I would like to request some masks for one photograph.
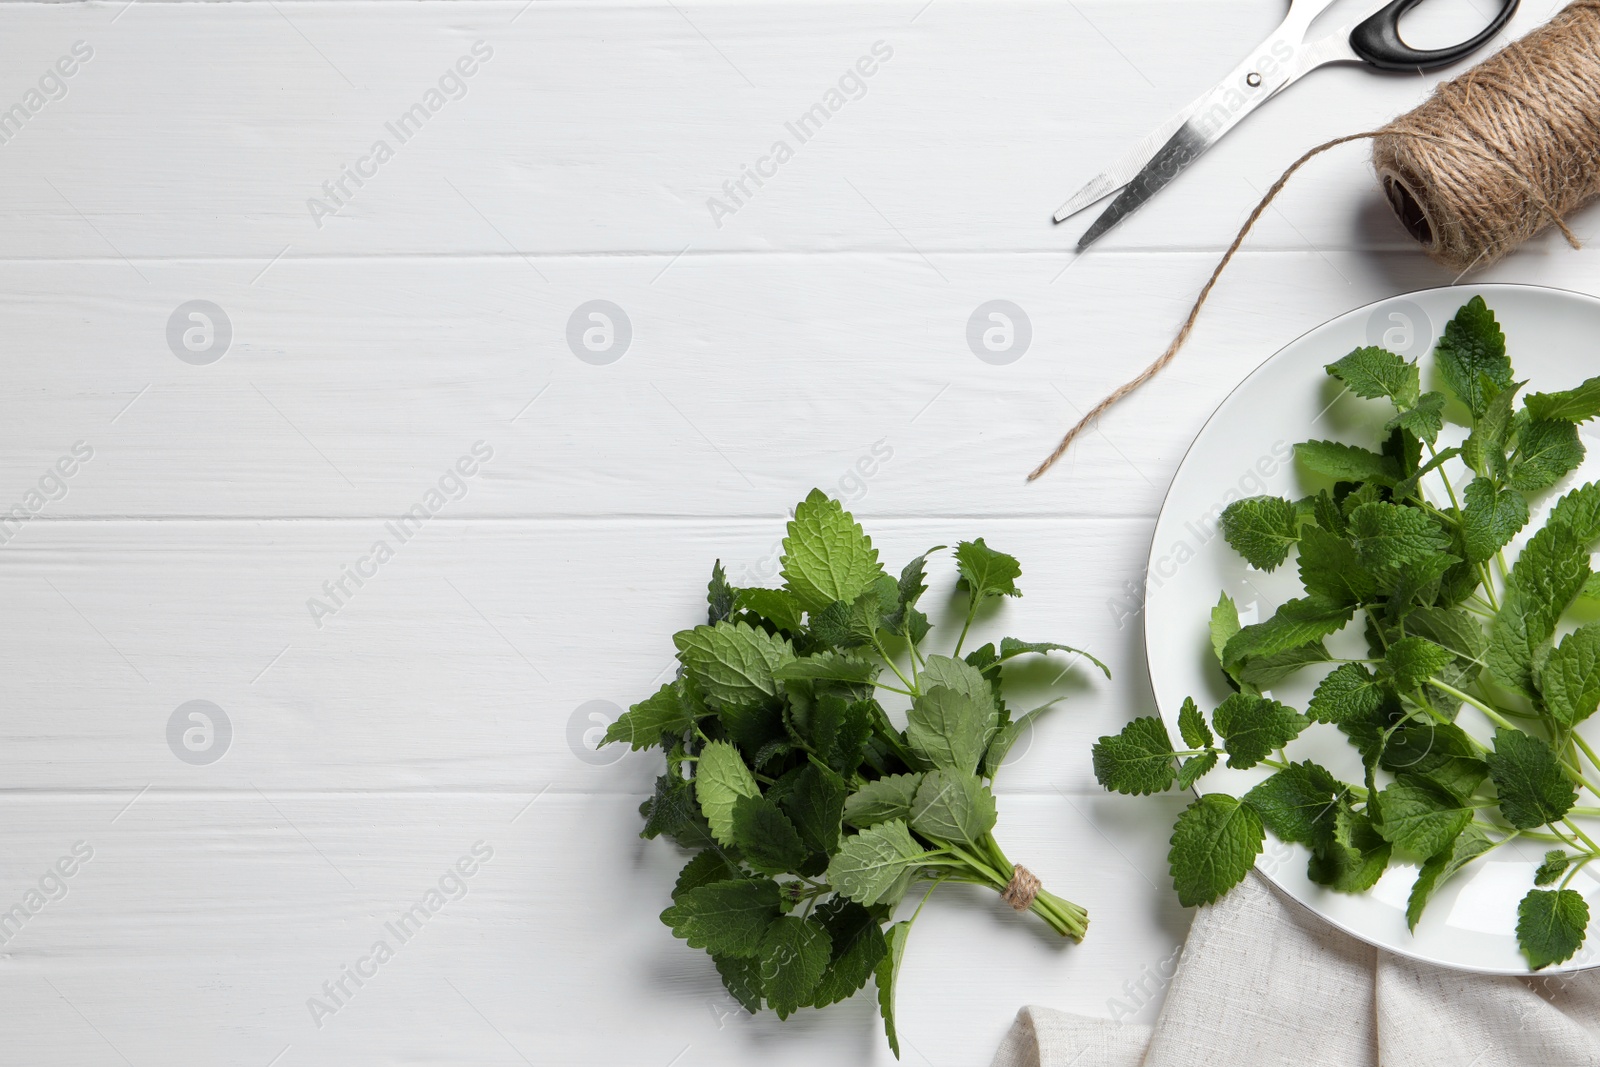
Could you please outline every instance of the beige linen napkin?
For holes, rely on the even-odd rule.
[[[1600,970],[1540,979],[1476,976],[1417,963],[1380,950],[1339,932],[1253,874],[1223,900],[1198,912],[1163,1008],[1153,1025],[1112,1022],[1033,1006],[1023,1008],[993,1060],[993,1067],[1260,1067],[1288,1064],[1298,1067],[1535,1067],[1600,1066]]]

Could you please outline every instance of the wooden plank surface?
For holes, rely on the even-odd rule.
[[[660,925],[677,850],[634,836],[652,761],[587,749],[599,729],[669,669],[672,631],[694,624],[712,559],[743,584],[772,583],[786,511],[814,485],[845,498],[894,565],[932,544],[980,535],[1023,559],[1025,597],[981,622],[980,633],[1069,641],[1106,659],[1116,679],[1070,671],[1071,701],[1041,722],[1000,778],[1001,841],[1055,890],[1092,910],[1090,940],[1066,948],[980,894],[937,896],[916,927],[899,993],[907,1063],[982,1064],[1022,1003],[1149,1021],[1188,921],[1165,882],[1165,827],[1178,801],[1105,797],[1088,772],[1092,739],[1151,709],[1137,604],[1154,519],[1183,451],[1219,400],[1277,347],[1329,317],[1385,295],[1454,280],[1411,250],[1379,201],[1362,149],[1341,149],[1295,181],[1218,289],[1187,354],[1034,485],[1021,480],[1075,416],[1162,348],[1258,193],[1305,147],[1411,108],[1436,80],[1325,70],[1270,106],[1091,256],[1070,253],[1081,226],[1050,227],[1050,211],[1095,168],[1229,67],[1281,12],[1265,0],[897,3],[147,2],[0,6],[0,102],[40,100],[19,131],[0,126],[0,321],[7,343],[0,403],[0,593],[16,623],[0,654],[8,713],[0,718],[0,912],[35,891],[50,899],[0,943],[0,982],[11,1008],[0,1064],[719,1063],[889,1063],[868,997],[782,1023],[738,1014],[707,963]],[[492,851],[417,936],[331,1014],[308,1005],[479,842]],[[1541,238],[1486,276],[1600,292],[1600,259]],[[1021,309],[1029,340],[985,359],[969,337],[996,299]],[[1468,3],[1424,5],[1408,28],[1423,46],[1482,16]],[[215,762],[181,757],[191,701],[227,727]],[[328,592],[381,541],[394,551],[360,586]],[[1524,33],[1559,5],[1528,0],[1507,32]],[[953,577],[940,564],[930,602],[947,613]],[[420,502],[430,517],[399,533],[391,525]],[[70,879],[46,877],[83,842]],[[1041,690],[1065,664],[1020,679]]]

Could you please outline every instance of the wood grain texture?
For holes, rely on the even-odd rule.
[[[1292,186],[1219,288],[1186,355],[1031,487],[1021,480],[1071,419],[1161,349],[1257,193],[1305,146],[1408,109],[1435,81],[1326,70],[1274,104],[1089,257],[1069,254],[1081,226],[1048,226],[1053,208],[1099,165],[1222,72],[1280,11],[1257,0],[838,3],[251,2],[10,4],[0,7],[0,112],[84,40],[94,53],[1,147],[0,595],[15,623],[1,649],[0,916],[82,840],[95,854],[0,949],[0,982],[11,1008],[0,1064],[105,1064],[890,1063],[868,998],[782,1023],[738,1014],[707,963],[656,921],[680,855],[634,836],[652,761],[584,748],[619,708],[647,694],[670,667],[670,633],[698,621],[709,563],[720,556],[736,582],[771,584],[786,511],[814,485],[846,498],[894,566],[930,545],[978,535],[1022,558],[1024,596],[981,621],[980,636],[1065,640],[1107,660],[1115,681],[1058,662],[1020,670],[1019,693],[1071,688],[1002,773],[1000,836],[1010,853],[1093,914],[1088,942],[1064,948],[984,894],[936,896],[912,937],[899,997],[907,1064],[983,1063],[1022,1003],[1151,1020],[1188,918],[1166,885],[1166,827],[1179,801],[1109,798],[1091,781],[1088,744],[1150,707],[1137,599],[1156,512],[1187,444],[1232,385],[1289,339],[1354,305],[1449,279],[1404,244],[1356,148],[1327,159]],[[495,853],[423,931],[318,1027],[307,1004],[479,840]],[[1600,258],[1542,241],[1494,268],[1492,278],[1600,291]],[[223,708],[233,732],[222,760],[191,765],[169,748],[169,720],[193,699]],[[1032,337],[1020,359],[996,366],[969,348],[969,319],[992,299],[1021,307]],[[633,337],[616,362],[584,362],[567,339],[575,312],[597,298],[624,309]],[[168,322],[196,299],[222,308],[232,339],[214,363],[180,359]],[[307,606],[380,540],[395,552],[319,626]],[[795,153],[719,221],[706,203],[784,137]],[[325,219],[306,204],[383,139],[393,153]],[[1468,5],[1423,5],[1417,44],[1477,17]],[[786,128],[833,88],[843,102],[803,143]],[[404,142],[386,128],[434,88],[440,104]],[[387,527],[433,489],[441,505],[404,540]],[[838,81],[881,41],[893,50],[857,92]],[[486,42],[460,97],[439,79]],[[1509,30],[1520,34],[1558,6],[1529,0]],[[451,473],[478,441],[494,453],[458,482]],[[929,601],[948,612],[953,575],[943,563]]]

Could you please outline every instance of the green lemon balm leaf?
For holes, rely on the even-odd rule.
[[[1551,487],[1582,463],[1586,450],[1579,437],[1577,426],[1571,422],[1548,420],[1534,420],[1520,431],[1515,452],[1511,459],[1509,482],[1512,488],[1524,492],[1537,492]]]
[[[1246,693],[1235,693],[1224,701],[1213,714],[1213,722],[1229,755],[1228,767],[1249,768],[1296,737],[1311,722],[1308,718],[1275,700]]]
[[[884,1023],[886,1039],[894,1055],[898,1060],[900,1053],[895,1022],[894,1003],[897,980],[910,927],[910,921],[901,921],[891,925],[885,935],[887,951],[878,964],[874,975],[877,988],[880,1013]]]
[[[1383,790],[1377,807],[1382,814],[1382,823],[1376,828],[1385,839],[1415,856],[1429,858],[1443,851],[1471,821],[1473,809],[1453,794],[1430,782],[1404,774]]]
[[[721,622],[713,626],[703,626],[677,633],[673,638],[680,660],[699,686],[708,702],[717,708],[745,708],[764,703],[777,695],[778,687],[772,670],[794,656],[790,642],[744,623]]]
[[[1322,641],[1313,641],[1300,646],[1269,655],[1253,656],[1242,661],[1235,670],[1234,677],[1240,682],[1258,689],[1267,689],[1312,664],[1328,662],[1333,658]]]
[[[1022,595],[1015,583],[1021,574],[1020,564],[1015,557],[989,548],[981,537],[971,541],[958,544],[955,553],[960,582],[968,589],[971,596],[977,600],[1000,595],[1018,597]]]
[[[676,902],[684,893],[701,886],[723,881],[736,880],[745,876],[722,850],[708,848],[698,853],[688,861],[680,873],[672,893],[672,899]]]
[[[771,799],[764,797],[741,797],[735,800],[730,821],[731,835],[746,863],[761,874],[780,874],[797,869],[805,861],[808,850],[794,824]]]
[[[1338,725],[1368,719],[1378,711],[1383,702],[1383,692],[1371,671],[1361,664],[1349,663],[1340,666],[1324,677],[1307,706],[1307,714],[1315,722]]]
[[[1420,391],[1420,377],[1417,365],[1392,352],[1379,347],[1365,347],[1356,349],[1343,358],[1325,368],[1328,374],[1341,380],[1358,396],[1368,399],[1392,398],[1398,407],[1410,407],[1418,402]]]
[[[816,915],[829,935],[831,956],[815,992],[812,1005],[820,1008],[846,999],[864,986],[888,951],[887,943],[878,921],[869,911],[853,901],[835,897],[817,908]]]
[[[1518,906],[1517,940],[1534,971],[1570,959],[1584,943],[1590,910],[1581,894],[1571,889],[1556,890],[1532,889]]]
[[[837,849],[842,830],[843,811],[848,791],[844,779],[830,768],[814,763],[803,768],[793,780],[793,789],[781,801],[782,810],[792,822],[806,847],[817,853],[830,854]],[[789,869],[798,869],[798,864]]]
[[[924,692],[935,686],[942,686],[966,695],[975,703],[984,715],[994,714],[998,718],[998,709],[993,688],[980,669],[959,659],[940,655],[930,655],[924,664],[921,682]]]
[[[753,958],[741,958],[712,955],[713,961],[725,988],[745,1010],[752,1014],[760,1011],[762,1002],[759,959]]]
[[[1575,388],[1551,393],[1534,393],[1525,397],[1525,405],[1531,417],[1536,420],[1565,420],[1578,423],[1600,416],[1600,377],[1591,377]]]
[[[877,664],[862,658],[829,650],[825,650],[813,655],[783,662],[772,670],[773,677],[779,681],[812,680],[829,680],[860,684],[868,683],[875,679],[880,669]]]
[[[687,941],[691,947],[704,949],[717,956],[745,958],[758,956],[767,928],[779,917],[779,886],[769,878],[721,881],[686,891],[676,903],[661,913],[661,921],[671,928],[674,935]]]
[[[1475,742],[1459,727],[1451,723],[1438,723],[1429,721],[1401,723],[1393,728],[1379,756],[1380,765],[1385,769],[1429,782],[1458,797],[1470,797],[1489,775],[1488,765],[1479,758]]]
[[[682,734],[695,720],[698,715],[706,714],[705,709],[696,707],[685,691],[682,683],[675,680],[662,686],[656,694],[632,706],[609,727],[601,744],[604,745],[620,741],[628,743],[633,750],[640,750],[660,744],[665,734]]]
[[[798,601],[787,590],[766,588],[745,588],[737,590],[734,602],[736,609],[753,612],[770,622],[785,633],[796,634],[803,629],[803,610]]]
[[[844,821],[860,829],[893,820],[909,821],[912,803],[921,784],[923,774],[902,774],[889,776],[866,783],[846,799],[843,811]]]
[[[1271,572],[1285,561],[1290,550],[1299,541],[1299,525],[1294,504],[1279,497],[1259,496],[1235,501],[1225,508],[1221,517],[1221,528],[1227,543],[1253,566]]]
[[[997,661],[1003,663],[1021,655],[1030,654],[1047,654],[1053,651],[1072,653],[1074,658],[1083,658],[1089,660],[1109,679],[1111,675],[1108,667],[1094,656],[1076,647],[1054,642],[1027,642],[1007,637],[1001,639]]]
[[[997,810],[994,797],[986,785],[975,775],[935,769],[926,775],[913,802],[910,825],[919,835],[934,841],[974,847],[997,823]]]
[[[1148,716],[1134,719],[1118,734],[1101,737],[1093,747],[1092,760],[1095,776],[1102,786],[1115,792],[1132,795],[1147,795],[1166,790],[1175,778],[1174,751],[1165,726],[1159,718]]]
[[[991,708],[985,709],[967,693],[936,684],[914,699],[907,716],[906,740],[913,750],[936,768],[974,773],[997,729],[998,715]]]
[[[1547,520],[1547,526],[1560,526],[1567,529],[1576,543],[1586,548],[1592,547],[1600,535],[1600,483],[1590,482],[1563,495],[1557,502]]]
[[[1194,802],[1180,815],[1171,838],[1169,854],[1169,868],[1181,904],[1192,907],[1213,902],[1242,880],[1251,868],[1264,843],[1264,830],[1259,814],[1236,798],[1223,794],[1206,794]]]
[[[904,876],[920,864],[927,852],[912,839],[905,823],[897,819],[874,826],[848,838],[829,863],[827,881],[840,894],[865,906],[870,906],[889,896]]]
[[[1331,441],[1315,440],[1295,445],[1295,455],[1303,467],[1338,482],[1369,482],[1381,485],[1393,485],[1403,476],[1398,464],[1393,458],[1359,447]]]
[[[837,601],[852,603],[884,573],[876,550],[860,526],[839,502],[814,489],[796,508],[794,519],[788,524],[780,570],[787,589],[808,612],[817,613]]]
[[[1420,396],[1414,406],[1400,412],[1387,423],[1385,428],[1391,430],[1398,427],[1407,430],[1420,440],[1432,445],[1436,440],[1444,425],[1444,409],[1446,401],[1444,394],[1437,392],[1428,392]]]
[[[1542,862],[1535,872],[1535,884],[1541,887],[1553,884],[1557,881],[1569,866],[1571,858],[1564,850],[1557,849],[1547,851]]]
[[[1579,532],[1566,523],[1550,521],[1529,540],[1513,566],[1502,602],[1491,627],[1489,648],[1486,658],[1490,671],[1504,684],[1531,695],[1535,689],[1532,667],[1535,651],[1552,636],[1560,616],[1583,589],[1591,573],[1588,549]]]
[[[1194,749],[1206,748],[1214,744],[1214,737],[1202,714],[1192,698],[1185,698],[1178,717],[1180,733],[1185,744]]]
[[[919,644],[930,628],[927,618],[916,606],[927,589],[924,576],[927,557],[945,547],[941,545],[930,549],[912,560],[903,568],[897,584],[893,607],[886,612],[882,620],[883,628],[892,634],[906,638],[913,644]]]
[[[1384,671],[1399,692],[1408,693],[1422,687],[1434,675],[1439,673],[1455,659],[1454,654],[1437,643],[1418,636],[1409,636],[1392,641],[1384,654]]]
[[[1338,806],[1347,794],[1346,788],[1324,769],[1311,761],[1290,765],[1254,787],[1241,799],[1261,817],[1263,823],[1281,840],[1310,846],[1332,838]]]
[[[1229,640],[1223,650],[1224,667],[1234,672],[1249,658],[1277,655],[1315,642],[1344,628],[1354,615],[1354,606],[1313,595],[1287,601],[1267,620],[1244,627]]]
[[[998,729],[985,752],[980,771],[983,776],[992,779],[996,777],[1014,745],[1042,714],[1050,709],[1058,701],[1052,701],[1025,713]]]
[[[1378,581],[1362,562],[1353,544],[1344,537],[1316,527],[1309,527],[1302,532],[1298,567],[1301,581],[1307,592],[1337,604],[1358,604],[1371,599],[1377,593]]]
[[[727,583],[725,572],[719,559],[714,564],[712,576],[708,584],[707,600],[708,608],[708,624],[713,625],[727,619],[734,607],[736,591]]]
[[[817,920],[790,915],[778,918],[767,929],[760,944],[759,956],[762,991],[769,1006],[783,1019],[801,1007],[810,1004],[831,957],[831,940],[826,929]]]
[[[1508,544],[1529,520],[1529,509],[1525,498],[1514,490],[1498,490],[1491,480],[1479,478],[1468,484],[1464,491],[1464,507],[1461,527],[1467,559],[1475,564],[1486,561]]]
[[[639,810],[645,821],[640,837],[652,839],[664,834],[684,847],[697,848],[708,846],[714,842],[709,825],[702,815],[692,781],[685,779],[669,767],[669,773],[657,776],[654,795],[642,803]]]
[[[1503,390],[1512,384],[1512,368],[1506,353],[1505,336],[1481,296],[1474,296],[1446,326],[1435,348],[1435,358],[1440,374],[1449,390],[1465,404],[1475,417],[1483,415],[1491,398],[1484,381]]]
[[[1452,541],[1423,510],[1377,501],[1361,504],[1349,516],[1351,541],[1361,562],[1373,572],[1395,571],[1414,565],[1427,558],[1448,551]]]
[[[1600,623],[1591,623],[1567,635],[1551,653],[1541,672],[1541,686],[1546,706],[1558,723],[1565,727],[1574,726],[1591,716],[1600,705]]]
[[[1494,736],[1494,750],[1485,757],[1498,792],[1501,813],[1511,825],[1520,829],[1532,829],[1562,817],[1576,803],[1576,789],[1563,772],[1554,750],[1543,739],[1512,729],[1500,728]]]
[[[1179,769],[1176,783],[1180,789],[1191,789],[1198,780],[1215,767],[1219,759],[1219,753],[1214,749],[1209,749],[1199,755],[1184,760]]]
[[[1469,823],[1448,848],[1434,855],[1422,866],[1409,896],[1407,908],[1408,928],[1414,930],[1428,901],[1439,886],[1472,861],[1495,847],[1485,833]]]
[[[1392,851],[1392,845],[1380,835],[1367,815],[1351,810],[1348,805],[1341,805],[1336,815],[1334,834],[1331,841],[1320,843],[1313,853],[1307,872],[1310,880],[1340,892],[1353,893],[1364,892],[1376,884],[1387,867]]]
[[[1224,663],[1224,649],[1233,636],[1242,629],[1236,605],[1225,591],[1221,595],[1217,605],[1212,608],[1209,628],[1213,650],[1219,664]]]
[[[741,798],[754,798],[760,796],[760,790],[751,772],[736,748],[726,741],[715,741],[706,745],[699,758],[694,781],[696,795],[702,812],[709,823],[714,837],[724,845],[734,845],[733,813],[736,802]]]

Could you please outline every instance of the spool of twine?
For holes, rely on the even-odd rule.
[[[1115,404],[1161,372],[1185,344],[1209,295],[1252,227],[1297,170],[1321,153],[1354,140],[1373,139],[1373,162],[1382,190],[1403,226],[1429,256],[1458,275],[1490,265],[1548,227],[1555,225],[1574,248],[1580,244],[1563,218],[1600,192],[1600,0],[1574,0],[1549,22],[1454,79],[1440,84],[1426,102],[1380,129],[1336,138],[1313,148],[1290,165],[1257,205],[1219,262],[1171,344],[1153,364],[1105,398],[1067,432],[1050,456],[1028,475],[1030,481],[1039,477],[1064,453],[1078,435]]]

